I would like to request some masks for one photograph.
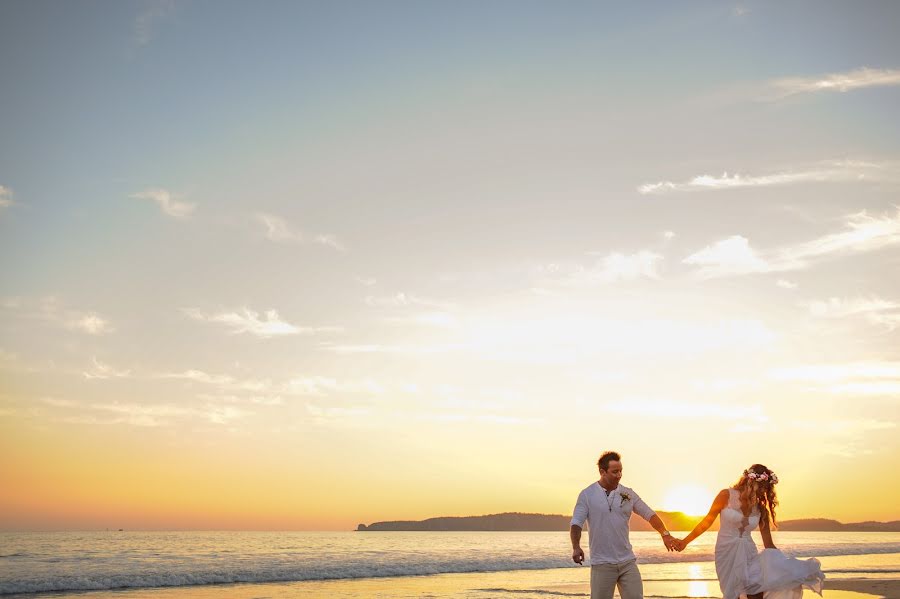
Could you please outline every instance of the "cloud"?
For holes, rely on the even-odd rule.
[[[184,313],[195,320],[222,324],[231,329],[231,334],[241,334],[246,333],[263,338],[292,335],[308,335],[326,332],[338,332],[343,330],[337,327],[308,327],[296,326],[281,319],[276,310],[265,311],[264,318],[260,318],[259,312],[244,308],[238,311],[213,314],[207,314],[195,309],[183,309]]]
[[[372,408],[365,406],[338,407],[309,404],[306,409],[314,424],[321,426],[331,426],[343,428],[362,426],[374,426],[375,423],[372,417]]]
[[[144,2],[144,10],[136,16],[134,23],[134,41],[139,46],[144,46],[148,44],[153,40],[160,25],[169,19],[174,13],[177,7],[175,0],[149,0]]]
[[[879,69],[863,67],[846,72],[826,74],[818,77],[801,77],[781,78],[769,82],[768,87],[771,92],[766,99],[775,100],[805,93],[813,93],[827,91],[844,92],[871,87],[879,87],[900,85],[900,69]]]
[[[361,284],[368,287],[375,286],[377,283],[377,279],[370,277],[358,277],[354,277],[356,281]]]
[[[333,235],[322,234],[308,235],[294,228],[282,217],[267,213],[256,213],[255,218],[264,226],[266,238],[276,243],[314,243],[327,246],[342,252],[347,250],[346,246]]]
[[[414,307],[419,306],[444,310],[449,310],[453,308],[453,304],[400,292],[391,296],[368,296],[364,299],[366,304],[373,307],[397,308]]]
[[[788,263],[838,253],[856,253],[872,251],[900,243],[900,206],[894,215],[887,214],[879,217],[873,217],[864,211],[847,216],[845,225],[848,230],[823,236],[808,242],[785,248],[780,252],[782,261]]]
[[[384,320],[392,324],[420,326],[444,328],[454,328],[458,327],[459,323],[458,319],[452,314],[447,312],[434,311],[430,312],[424,312],[414,315],[399,317],[391,317]]]
[[[900,362],[865,362],[801,365],[770,370],[768,376],[771,380],[808,384],[811,390],[841,395],[866,396],[894,396],[900,394]]]
[[[738,420],[755,423],[763,423],[769,420],[760,405],[754,404],[729,405],[721,402],[713,403],[688,402],[639,398],[630,398],[623,401],[609,402],[604,407],[605,411],[621,414],[625,414],[656,418],[679,419],[719,419],[729,421],[734,421]]]
[[[14,205],[13,198],[13,193],[11,189],[0,184],[0,209],[8,207]]]
[[[365,394],[381,395],[385,393],[386,389],[376,381],[369,379],[358,381],[339,381],[332,378],[320,376],[300,376],[293,378],[284,385],[284,392],[293,394],[302,395],[324,396],[336,393]]]
[[[82,373],[85,378],[90,379],[99,379],[122,378],[127,377],[131,374],[131,370],[117,370],[110,366],[101,362],[96,357],[92,357],[93,367],[92,371],[85,371]]]
[[[714,243],[685,258],[682,263],[700,267],[696,273],[700,278],[711,278],[732,275],[766,272],[772,270],[772,266],[764,260],[751,248],[748,240],[741,236],[733,236]]]
[[[537,365],[582,363],[589,361],[600,363],[609,356],[620,358],[643,356],[653,360],[661,356],[689,356],[712,352],[750,352],[771,346],[778,337],[760,321],[727,319],[707,321],[616,317],[563,312],[535,317],[525,314],[503,318],[487,317],[473,323],[467,330],[468,341],[464,348],[484,359]]]
[[[532,288],[533,292],[541,293],[547,291],[546,287],[560,286],[573,287],[587,287],[643,279],[656,280],[660,279],[659,266],[664,259],[662,255],[650,250],[643,250],[633,253],[613,252],[609,253],[589,252],[589,256],[599,257],[593,265],[554,263],[540,265],[534,270],[538,285]]]
[[[109,321],[95,312],[86,312],[69,308],[58,298],[53,296],[46,296],[38,298],[8,297],[3,299],[0,303],[0,309],[14,312],[24,318],[48,322],[69,329],[93,335],[103,335],[115,331]]]
[[[633,254],[611,253],[603,257],[593,270],[588,274],[588,278],[594,279],[601,282],[613,282],[623,280],[633,280],[641,278],[659,279],[658,267],[664,256],[651,251],[644,250]]]
[[[352,380],[340,380],[330,377],[318,375],[298,375],[281,382],[274,382],[268,379],[241,379],[225,374],[213,374],[191,368],[183,372],[160,374],[157,378],[186,380],[216,387],[220,390],[228,393],[241,392],[255,394],[249,396],[225,395],[213,396],[220,400],[229,400],[241,403],[257,403],[267,405],[273,405],[282,403],[281,395],[294,396],[326,396],[334,394],[362,394],[381,395],[386,392],[386,388],[374,379]]]
[[[825,235],[807,242],[791,245],[760,253],[753,249],[745,237],[735,236],[716,242],[685,258],[682,263],[699,267],[695,274],[701,278],[709,278],[747,274],[796,270],[808,267],[812,262],[835,255],[850,255],[874,251],[900,243],[900,207],[895,214],[872,217],[865,211],[845,216],[845,231]]]
[[[342,243],[333,235],[323,235],[319,234],[321,235],[317,235],[313,238],[315,243],[327,246],[342,252],[347,250],[346,246]]]
[[[862,317],[874,324],[885,325],[892,329],[900,322],[900,304],[876,297],[866,298],[862,297],[852,298],[843,298],[833,297],[826,300],[812,301],[808,306],[811,315],[820,318],[834,318],[838,319],[854,317]]]
[[[798,288],[798,284],[795,283],[786,279],[778,279],[776,282],[776,286],[784,289],[793,290]]]
[[[49,397],[40,398],[40,402],[47,405],[58,408],[74,408],[79,406],[78,402],[72,400]]]
[[[400,354],[419,355],[451,352],[466,349],[466,344],[420,345],[401,345],[379,344],[374,344],[323,345],[321,349],[340,354],[373,353]]]
[[[811,364],[777,368],[769,371],[769,378],[781,381],[815,382],[830,383],[855,379],[900,379],[900,362],[862,362],[827,364]]]
[[[168,191],[163,189],[151,189],[132,194],[130,197],[134,199],[149,200],[156,202],[164,213],[172,217],[179,219],[185,219],[191,216],[196,208],[196,204],[192,204],[178,201],[175,196]]]
[[[898,165],[894,162],[882,162],[878,163],[849,160],[821,162],[813,166],[795,170],[789,170],[760,175],[729,174],[726,172],[719,176],[703,174],[681,182],[664,181],[643,184],[637,187],[638,192],[645,195],[678,192],[688,192],[781,186],[804,183],[864,181],[873,182],[898,180],[897,169]]]
[[[114,330],[108,321],[101,317],[93,313],[67,320],[66,324],[67,328],[82,331],[92,335],[101,335],[110,333]]]

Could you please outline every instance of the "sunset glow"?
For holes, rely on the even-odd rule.
[[[661,504],[662,508],[668,511],[675,511],[694,516],[705,515],[709,509],[718,490],[714,491],[694,485],[680,485],[667,491]]]
[[[779,519],[829,518],[847,522],[900,519],[900,175],[900,36],[868,33],[897,19],[871,16],[849,4],[814,10],[778,4],[741,11],[720,3],[656,3],[650,11],[628,3],[457,3],[159,2],[0,2],[0,432],[0,529],[212,529],[347,530],[375,521],[515,512],[570,514],[578,491],[598,478],[597,459],[604,449],[623,453],[624,481],[655,509],[705,514],[715,494],[757,461],[779,473]],[[826,489],[834,478],[849,490],[866,490],[863,501]]]

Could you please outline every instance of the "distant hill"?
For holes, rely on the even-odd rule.
[[[456,517],[439,517],[418,521],[398,521],[376,522],[369,525],[359,524],[357,531],[534,531],[568,531],[571,517],[563,515],[520,513],[515,512],[480,516]],[[784,531],[832,531],[855,532],[900,532],[900,521],[882,522],[865,522],[844,524],[835,520],[823,519],[802,519],[779,522],[778,529]],[[701,520],[702,516],[689,516],[680,512],[670,512],[658,511],[657,513],[669,530],[678,531],[689,531]],[[635,514],[630,521],[630,531],[653,531],[652,526]],[[711,530],[717,530],[718,520],[712,525]]]
[[[418,521],[398,521],[376,522],[370,525],[360,524],[357,531],[564,531],[569,529],[571,516],[525,513],[504,513],[490,515],[462,517],[439,517]],[[670,530],[690,530],[700,521],[701,517],[691,517],[679,512],[656,512]],[[649,523],[637,516],[633,516],[630,522],[630,528],[634,531],[653,530]]]
[[[814,519],[803,519],[791,520],[779,523],[779,530],[790,531],[831,531],[854,532],[900,532],[900,521],[881,522],[869,521],[845,524],[835,520],[818,518]]]

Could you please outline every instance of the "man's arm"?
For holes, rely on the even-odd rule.
[[[649,522],[654,529],[659,532],[668,551],[675,551],[675,539],[667,529],[661,519],[654,513]]]
[[[582,527],[573,524],[570,528],[570,539],[572,543],[573,551],[573,561],[578,564],[582,564],[584,560],[584,553],[580,545],[580,540],[582,533]]]
[[[572,543],[573,551],[572,557],[574,562],[580,564],[584,562],[584,553],[580,545],[580,540],[583,527],[589,516],[588,501],[583,490],[579,495],[573,510],[573,515],[570,528],[570,539]]]
[[[662,521],[654,511],[635,493],[634,506],[634,511],[650,523],[653,528],[661,535],[664,544],[668,551],[675,551],[675,539],[669,532]]]

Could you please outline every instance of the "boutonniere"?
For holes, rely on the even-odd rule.
[[[626,501],[630,501],[631,499],[630,495],[627,493],[621,493],[620,495],[621,499],[620,504],[620,508]]]

